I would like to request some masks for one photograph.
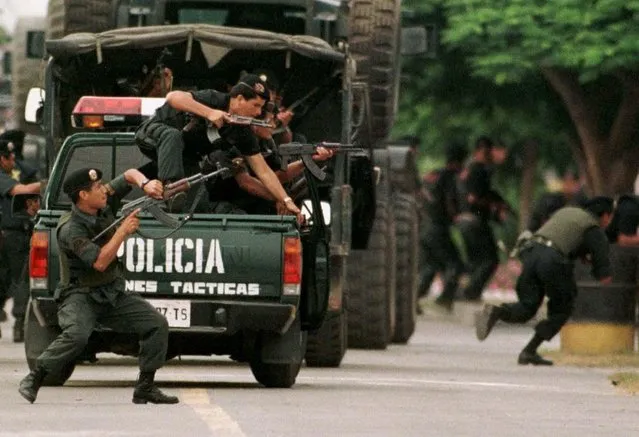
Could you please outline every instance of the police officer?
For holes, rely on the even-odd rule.
[[[553,365],[552,361],[544,359],[537,353],[537,349],[544,340],[549,341],[556,335],[571,315],[577,290],[573,269],[575,260],[580,257],[589,259],[592,264],[592,274],[603,284],[612,282],[609,254],[609,245],[604,230],[609,224],[613,210],[613,200],[606,197],[596,197],[586,202],[584,208],[569,206],[559,210],[519,248],[519,256],[522,262],[522,271],[516,286],[518,302],[498,306],[486,305],[476,318],[476,335],[481,342],[488,336],[495,323],[500,320],[510,323],[524,323],[530,320],[536,313],[543,301],[544,295],[548,297],[548,317],[536,325],[534,336],[518,356],[518,364]]]
[[[154,373],[165,363],[168,339],[168,322],[149,303],[137,294],[125,291],[122,267],[117,258],[117,251],[127,237],[137,230],[139,222],[136,216],[139,210],[133,212],[115,229],[94,241],[95,237],[114,221],[113,210],[107,207],[107,201],[119,201],[130,190],[129,185],[136,185],[142,188],[147,195],[161,199],[163,190],[161,182],[157,180],[150,181],[138,170],[130,169],[107,185],[102,184],[100,170],[93,168],[84,168],[72,172],[64,182],[63,189],[73,202],[72,211],[60,219],[56,232],[61,262],[60,280],[54,296],[58,304],[58,320],[62,332],[37,359],[36,366],[20,383],[19,393],[33,404],[46,373],[56,373],[69,362],[74,362],[85,348],[92,332],[98,323],[119,332],[139,334],[140,340],[139,362],[140,372],[133,394],[133,402],[138,404],[153,403],[178,403],[177,397],[167,396],[154,385]]]
[[[613,245],[611,249],[611,262],[615,268],[614,270],[613,281],[617,283],[632,284],[636,284],[639,279],[638,271],[639,263],[639,196],[632,194],[626,194],[619,197],[616,203],[615,211],[610,224],[606,230],[609,240]]]
[[[261,114],[263,105],[270,97],[265,83],[256,75],[245,75],[227,94],[208,89],[194,92],[173,91],[166,95],[166,103],[158,109],[153,117],[141,125],[136,134],[136,142],[144,154],[157,162],[159,179],[165,181],[174,181],[184,176],[183,154],[203,156],[215,150],[227,151],[234,147],[239,151],[258,178],[276,200],[285,204],[289,212],[299,215],[300,211],[285,190],[262,156],[256,138],[249,126],[225,125],[229,114],[256,117]],[[211,123],[219,129],[221,137],[210,141],[207,122]],[[186,117],[192,113],[195,117]]]
[[[435,275],[439,272],[443,277],[444,287],[442,292],[435,302],[451,311],[457,289],[459,277],[464,269],[460,256],[450,234],[451,226],[459,212],[456,176],[461,170],[468,153],[465,146],[457,143],[452,143],[446,147],[446,166],[430,174],[425,178],[423,199],[424,197],[425,213],[422,228],[422,260],[419,291],[420,297],[426,296]]]
[[[490,138],[482,136],[476,142],[471,163],[459,175],[459,195],[462,214],[460,216],[457,224],[463,239],[466,250],[470,272],[469,283],[463,291],[463,297],[469,301],[476,301],[480,300],[484,288],[494,273],[499,263],[498,250],[494,234],[489,221],[494,217],[494,193],[491,182],[492,171],[491,167],[493,143]]]
[[[34,180],[35,172],[24,171],[16,164],[15,148],[12,142],[0,140],[0,202],[2,213],[0,224],[3,243],[0,248],[0,257],[6,277],[3,281],[8,288],[8,294],[14,298],[12,313],[15,319],[13,330],[13,342],[22,342],[24,337],[24,320],[29,291],[25,276],[23,275],[24,267],[28,262],[28,258],[31,230],[31,223],[28,217],[13,216],[12,207],[12,202],[15,195],[39,195],[42,184]]]

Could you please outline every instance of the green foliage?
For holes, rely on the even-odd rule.
[[[11,38],[9,34],[3,26],[0,26],[0,45],[6,44],[10,42],[11,40]]]
[[[443,3],[449,24],[443,36],[444,43],[449,47],[460,49],[471,56],[473,73],[490,79],[497,83],[516,82],[524,80],[542,66],[552,66],[578,71],[582,81],[589,81],[623,68],[633,68],[638,66],[639,40],[639,2],[623,0],[564,0],[555,2],[520,0],[450,0]]]

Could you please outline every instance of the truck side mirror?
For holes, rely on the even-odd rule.
[[[418,56],[435,57],[437,52],[438,40],[438,31],[435,25],[429,24],[424,25],[401,27],[401,54],[404,56]]]
[[[26,59],[40,59],[44,58],[45,52],[45,31],[27,31],[26,48]]]
[[[36,124],[41,124],[42,120],[42,109],[44,104],[45,96],[45,90],[41,88],[34,87],[29,90],[26,101],[25,105],[24,118],[27,123]]]
[[[5,77],[10,76],[11,76],[12,60],[12,53],[7,51],[3,54],[2,67],[3,74]]]

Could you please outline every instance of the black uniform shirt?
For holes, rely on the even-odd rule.
[[[12,203],[13,197],[9,193],[17,184],[25,184],[35,182],[35,177],[36,171],[20,161],[16,161],[16,168],[9,174],[0,170],[0,208],[2,213],[2,217],[0,221],[0,228],[4,229],[25,230],[25,219],[18,217],[14,217],[12,213]]]
[[[451,224],[455,215],[458,213],[458,202],[456,178],[457,171],[447,168],[443,168],[424,177],[424,185],[427,192],[427,196],[425,204],[428,218],[435,224],[447,226]]]
[[[639,227],[639,199],[635,196],[629,196],[625,199],[620,200],[619,204],[615,212],[617,219],[618,233],[626,235],[636,235]]]
[[[468,167],[460,176],[461,181],[460,198],[460,202],[463,206],[464,210],[474,213],[487,219],[490,215],[490,202],[489,198],[491,191],[491,172],[487,164],[476,162],[472,162]],[[475,199],[472,205],[467,202],[467,195],[472,195]]]
[[[609,257],[609,242],[604,230],[599,227],[592,227],[584,233],[582,245],[580,247],[577,252],[580,255],[584,255],[589,254],[592,265],[592,274],[596,279],[601,279],[612,276],[612,269]]]

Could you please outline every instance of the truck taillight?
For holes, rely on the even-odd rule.
[[[29,261],[30,285],[32,289],[46,289],[48,284],[48,260],[49,236],[48,232],[35,231],[31,238],[31,243]]]
[[[284,237],[283,283],[283,295],[299,295],[300,291],[302,276],[302,246],[299,237]]]

